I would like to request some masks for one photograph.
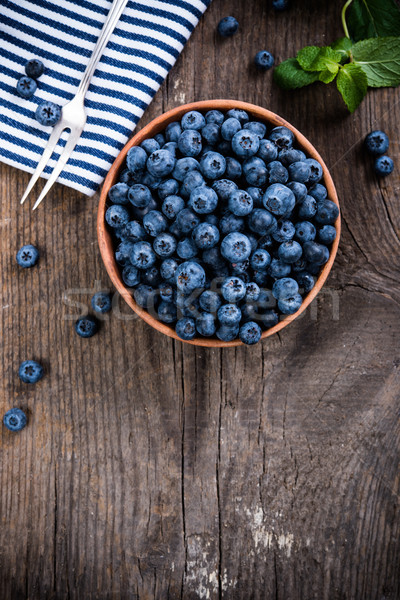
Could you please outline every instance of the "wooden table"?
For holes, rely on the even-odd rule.
[[[29,424],[19,435],[0,428],[0,599],[186,599],[365,600],[399,600],[399,428],[400,212],[399,91],[394,89],[371,91],[355,115],[348,115],[334,86],[317,85],[288,94],[272,84],[272,73],[259,74],[251,64],[256,50],[268,48],[279,63],[305,44],[328,43],[340,36],[340,2],[300,2],[287,13],[275,14],[266,0],[214,0],[140,125],[180,103],[209,98],[238,98],[268,107],[294,124],[315,144],[331,169],[342,205],[343,233],[339,254],[328,283],[304,317],[256,347],[221,350],[197,349],[160,335],[139,320],[120,302],[104,320],[99,335],[89,340],[77,338],[72,321],[89,302],[94,289],[110,286],[96,243],[96,197],[89,199],[58,185],[35,214],[18,203],[30,175],[1,165],[1,401],[1,414],[14,405],[28,410]],[[366,132],[379,127],[389,132],[396,173],[379,182],[361,148]],[[34,387],[20,383],[17,374],[19,362],[28,358],[40,359],[46,367],[46,377]],[[16,266],[15,253],[23,243],[35,243],[42,253],[38,268],[23,270]],[[238,18],[241,30],[233,39],[220,40],[215,33],[219,19],[231,13]]]

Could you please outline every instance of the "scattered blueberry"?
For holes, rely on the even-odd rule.
[[[44,68],[43,62],[36,58],[31,59],[26,62],[25,66],[25,71],[27,76],[31,78],[36,79],[40,77],[43,74]]]
[[[75,324],[75,331],[80,337],[87,338],[91,337],[97,333],[98,329],[98,322],[94,317],[88,316],[83,318],[78,319]]]
[[[46,101],[38,105],[35,112],[35,117],[38,122],[42,125],[47,126],[54,126],[59,120],[61,116],[61,108],[58,104],[48,101]]]
[[[374,163],[374,169],[376,174],[381,177],[391,174],[394,168],[394,164],[392,159],[388,156],[384,155],[380,155],[382,156],[377,157]]]
[[[262,51],[257,52],[254,59],[254,63],[256,67],[260,70],[265,71],[269,70],[273,65],[274,63],[274,58],[271,53],[265,50],[260,50]]]
[[[288,9],[290,4],[290,0],[273,0],[272,2],[273,8],[277,11],[283,11]]]
[[[18,250],[16,257],[17,263],[20,266],[24,268],[29,268],[37,264],[39,257],[39,252],[35,246],[29,244],[24,246]]]
[[[18,93],[22,97],[26,99],[30,99],[34,94],[36,92],[37,86],[36,82],[32,77],[23,76],[18,80],[16,88]]]
[[[110,294],[106,292],[99,291],[93,296],[91,300],[91,304],[94,311],[100,313],[106,313],[110,311],[112,307],[112,303]]]
[[[365,147],[368,153],[374,156],[384,155],[387,151],[389,146],[389,139],[386,133],[380,130],[376,130],[371,132],[366,136],[365,141]]]
[[[232,16],[227,16],[219,21],[217,29],[219,34],[223,37],[231,37],[237,32],[239,25],[238,21]]]
[[[27,419],[26,415],[22,409],[16,408],[12,408],[6,412],[3,418],[3,423],[8,430],[15,432],[17,432],[21,430],[25,427],[27,423]]]
[[[32,360],[27,360],[22,362],[19,368],[19,376],[21,380],[25,383],[35,383],[41,379],[42,379],[44,372],[42,365],[36,361]]]

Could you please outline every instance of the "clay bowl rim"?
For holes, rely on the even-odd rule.
[[[123,283],[114,255],[113,242],[105,221],[105,215],[108,192],[111,186],[115,183],[128,151],[132,146],[140,144],[143,140],[163,131],[169,122],[180,119],[187,112],[191,110],[207,111],[214,109],[226,111],[235,108],[245,110],[255,118],[262,120],[274,126],[284,126],[288,128],[294,133],[298,146],[305,151],[308,156],[317,160],[321,163],[324,174],[323,180],[328,192],[328,197],[336,203],[340,211],[340,207],[335,187],[328,168],[320,155],[308,139],[292,125],[280,116],[260,106],[245,102],[225,99],[202,101],[181,105],[158,116],[131,138],[117,156],[103,184],[99,202],[97,220],[97,228],[98,240],[101,256],[109,276],[113,284],[130,308],[148,324],[158,331],[174,339],[194,345],[206,347],[231,347],[243,345],[238,338],[229,342],[224,342],[216,338],[197,338],[187,341],[180,338],[173,328],[159,321],[136,303],[130,291]],[[322,288],[331,270],[338,250],[341,228],[340,212],[335,223],[336,233],[336,238],[332,245],[330,256],[328,261],[324,266],[312,290],[305,296],[302,304],[298,311],[281,319],[278,324],[262,333],[262,340],[280,331],[303,313]]]

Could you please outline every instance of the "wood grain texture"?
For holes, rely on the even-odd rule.
[[[29,424],[18,436],[0,428],[0,600],[41,599],[84,600],[146,599],[400,600],[399,449],[400,322],[399,95],[394,89],[371,91],[355,115],[348,116],[334,87],[315,86],[285,94],[272,83],[272,73],[260,74],[250,65],[255,52],[266,46],[280,62],[305,44],[328,42],[341,35],[338,2],[297,2],[290,12],[275,15],[266,1],[214,0],[140,125],[168,109],[185,102],[213,98],[235,98],[265,106],[294,124],[319,150],[333,175],[342,207],[343,229],[338,256],[325,288],[304,315],[279,334],[252,348],[208,349],[188,346],[157,333],[133,314],[116,296],[113,314],[105,316],[99,334],[88,341],[76,337],[72,321],[87,304],[94,289],[110,286],[95,240],[97,198],[90,199],[56,185],[41,208],[33,213],[18,204],[30,175],[0,165],[1,286],[0,327],[1,345],[0,412],[19,405],[29,412]],[[396,170],[387,180],[377,181],[362,151],[362,138],[375,126],[388,132]],[[17,376],[19,362],[30,357],[43,361],[47,376],[35,386],[22,385]],[[14,254],[23,243],[37,244],[43,256],[37,268],[18,270]],[[214,31],[220,18],[233,13],[240,22],[240,34],[229,40],[218,40]]]

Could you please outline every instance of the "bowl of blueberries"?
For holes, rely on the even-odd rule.
[[[255,343],[279,331],[302,313],[321,289],[332,267],[337,251],[340,234],[339,202],[331,175],[316,149],[300,132],[279,116],[259,106],[232,100],[211,100],[180,106],[154,119],[129,141],[114,162],[102,189],[98,212],[98,237],[101,254],[111,280],[128,305],[148,324],[170,337],[200,346],[225,347]]]

